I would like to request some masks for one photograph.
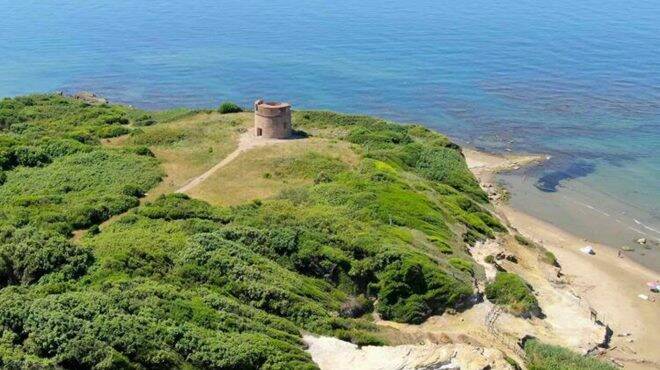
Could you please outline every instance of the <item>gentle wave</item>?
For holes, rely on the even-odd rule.
[[[636,219],[633,219],[633,221],[637,224],[641,226],[645,229],[660,235],[660,230],[658,230],[641,222]]]
[[[571,197],[563,196],[564,199],[568,201],[595,212],[606,217],[611,218],[611,214],[594,206],[572,198]],[[641,235],[649,237],[653,235],[634,227],[623,221],[618,218],[614,218],[614,221],[621,224],[626,225],[628,229],[637,233]],[[660,230],[654,228],[650,226],[645,224],[634,218],[631,220],[636,224],[647,230],[660,236]]]

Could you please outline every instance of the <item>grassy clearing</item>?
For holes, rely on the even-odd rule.
[[[150,192],[148,199],[153,199],[159,195],[176,190],[192,178],[204,172],[235,150],[238,144],[238,137],[250,124],[252,118],[250,114],[222,114],[214,112],[202,112],[192,115],[186,115],[179,119],[174,118],[166,123],[147,127],[131,134],[122,145],[147,145],[157,158],[161,161],[161,165],[167,176],[162,183]]]
[[[191,196],[204,200],[216,205],[236,205],[257,199],[265,199],[278,194],[285,189],[299,186],[312,184],[322,172],[327,176],[333,176],[339,169],[356,165],[358,157],[351,148],[350,144],[343,142],[334,142],[322,139],[310,138],[309,139],[295,140],[278,144],[255,148],[244,153],[189,192]]]

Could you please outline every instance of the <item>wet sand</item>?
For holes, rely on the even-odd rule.
[[[660,299],[658,294],[650,292],[646,286],[646,282],[660,279],[660,275],[626,257],[622,258],[617,256],[617,247],[588,242],[579,237],[512,207],[504,202],[495,202],[496,212],[515,229],[523,235],[540,243],[556,255],[571,285],[588,304],[596,310],[600,320],[611,327],[614,333],[607,356],[622,364],[627,368],[660,368],[660,353],[657,349],[660,343],[660,303],[639,299],[638,294],[646,295],[651,299]],[[532,163],[542,161],[543,157],[514,155],[506,156],[493,155],[465,148],[464,152],[469,166],[482,183],[493,183],[498,172],[509,169],[514,169]],[[578,249],[590,244],[595,250],[596,255],[586,255]]]
[[[514,208],[551,224],[561,229],[592,242],[625,249],[626,256],[654,271],[660,272],[660,232],[660,227],[654,217],[638,207],[622,202],[617,196],[600,192],[592,188],[589,183],[578,179],[567,181],[559,186],[556,192],[542,192],[535,186],[537,178],[535,172],[545,166],[541,165],[531,170],[523,169],[509,173],[498,174],[496,180],[505,185],[512,195],[508,203]],[[635,242],[642,237],[648,240],[644,246]],[[606,181],[616,181],[616,179],[610,179]]]

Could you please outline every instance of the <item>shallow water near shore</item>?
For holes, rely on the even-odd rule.
[[[421,122],[467,144],[494,152],[520,151],[553,155],[544,166],[508,179],[515,193],[511,204],[590,239],[618,246],[634,238],[631,226],[653,238],[660,223],[660,2],[648,0],[556,1],[541,4],[531,1],[373,1],[236,1],[85,1],[56,2],[0,0],[5,16],[0,24],[0,97],[37,92],[91,90],[114,101],[154,109],[178,106],[208,107],[229,99],[248,106],[257,96],[292,101],[295,108],[325,109],[374,115],[403,122]],[[624,226],[586,208],[580,202],[625,220]],[[644,263],[660,271],[658,259],[640,256]]]
[[[509,204],[515,208],[554,225],[584,239],[584,246],[594,243],[598,243],[621,249],[625,257],[630,258],[653,271],[660,271],[660,230],[660,223],[645,209],[626,202],[625,197],[620,197],[600,191],[592,185],[611,175],[603,171],[594,172],[587,177],[559,183],[555,191],[539,191],[538,186],[538,172],[545,172],[542,168],[522,169],[518,171],[498,175],[497,179],[510,190]],[[647,240],[643,245],[637,242],[642,238]]]

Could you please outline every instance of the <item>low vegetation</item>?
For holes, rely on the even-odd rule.
[[[529,370],[572,370],[576,369],[585,370],[613,370],[618,368],[615,366],[592,357],[586,357],[562,347],[554,346],[542,343],[537,340],[529,340],[525,342],[526,365]]]
[[[252,149],[242,154],[189,192],[192,197],[205,200],[212,204],[226,206],[239,205],[257,199],[262,199],[274,197],[285,190],[330,180],[338,173],[357,165],[359,158],[351,148],[351,144],[342,141],[333,143],[328,140],[313,138],[303,140],[292,140],[276,145],[269,145]]]
[[[268,179],[260,169],[253,177],[282,184],[265,199],[250,199],[227,207],[178,194],[167,194],[186,177],[175,177],[177,168],[190,175],[229,152],[246,118],[239,113],[225,114],[186,111],[146,112],[122,106],[88,104],[56,94],[7,99],[0,103],[0,164],[4,181],[0,187],[0,357],[2,368],[135,369],[199,368],[218,369],[316,369],[302,346],[300,331],[331,335],[360,344],[382,344],[377,328],[363,317],[375,310],[385,319],[418,324],[431,315],[462,308],[473,293],[473,280],[480,268],[467,253],[466,246],[505,230],[486,208],[487,198],[467,168],[459,148],[443,136],[416,125],[403,126],[368,117],[340,115],[327,112],[295,112],[295,125],[326,142],[318,150],[272,158]],[[495,295],[509,303],[526,302],[519,285],[505,282]],[[333,140],[341,150],[333,156]]]
[[[106,145],[122,147],[127,144],[139,147],[146,147],[160,160],[160,166],[166,173],[164,180],[149,192],[148,199],[154,199],[159,195],[177,190],[191,178],[204,172],[224,158],[237,147],[239,134],[246,129],[252,116],[248,114],[222,114],[212,111],[200,111],[186,113],[180,110],[174,110],[171,114],[155,113],[152,117],[165,117],[166,121],[135,130],[122,141],[112,142]]]
[[[487,284],[485,292],[487,298],[494,303],[503,306],[511,313],[520,316],[528,317],[537,315],[541,312],[537,301],[530,286],[520,277],[514,273],[498,272],[494,281]]]
[[[561,267],[555,255],[540,244],[536,243],[521,235],[515,233],[515,240],[520,244],[526,247],[537,251],[539,255],[539,259],[543,262],[549,265],[556,267]]]
[[[218,110],[221,114],[236,113],[242,112],[243,111],[241,107],[240,107],[236,104],[232,102],[222,102]]]

